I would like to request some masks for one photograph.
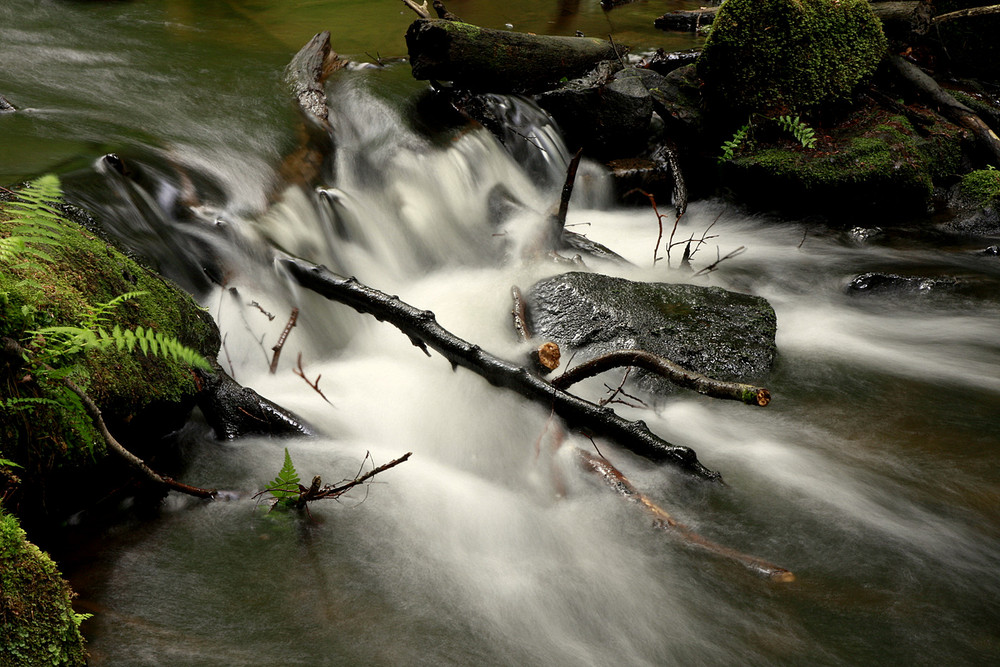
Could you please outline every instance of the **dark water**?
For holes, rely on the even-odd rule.
[[[83,534],[61,559],[92,619],[85,624],[95,665],[424,664],[991,665],[1000,659],[1000,353],[1000,261],[976,252],[996,240],[943,239],[886,218],[883,235],[864,240],[847,232],[747,216],[714,201],[693,203],[678,233],[699,235],[713,222],[720,254],[744,245],[748,251],[697,281],[767,297],[777,311],[779,360],[769,384],[776,400],[764,411],[679,393],[653,410],[618,408],[672,442],[689,445],[729,482],[725,489],[696,484],[603,444],[602,450],[659,504],[706,537],[794,570],[796,582],[776,585],[650,528],[648,519],[580,471],[567,445],[554,452],[549,414],[413,348],[397,331],[292,288],[270,259],[274,246],[328,264],[436,314],[442,325],[504,357],[522,353],[509,330],[509,290],[562,270],[552,264],[511,259],[508,248],[556,202],[567,151],[529,107],[518,112],[546,152],[531,159],[510,153],[482,130],[438,137],[413,129],[414,98],[422,89],[403,64],[341,73],[328,86],[338,149],[337,177],[324,185],[327,195],[281,188],[277,167],[295,144],[296,117],[282,80],[282,67],[311,34],[329,27],[335,49],[359,60],[402,55],[408,12],[394,2],[160,2],[121,3],[9,2],[0,7],[0,92],[25,112],[0,117],[0,181],[11,182],[53,169],[63,174],[70,196],[97,209],[120,237],[156,258],[164,272],[196,289],[227,337],[221,361],[238,379],[307,418],[322,435],[285,442],[256,438],[217,444],[197,419],[180,436],[190,461],[184,481],[238,490],[242,499],[207,504],[172,495],[153,518],[128,511],[98,535]],[[482,25],[546,32],[614,33],[617,42],[676,49],[694,45],[689,37],[667,38],[648,27],[652,17],[681,3],[638,2],[607,15],[588,2],[560,25],[560,3],[498,2],[449,2],[451,10]],[[604,272],[653,282],[693,280],[651,260],[658,227],[650,210],[616,208],[598,165],[587,164],[568,222],[636,263],[634,267],[593,265]],[[312,520],[258,510],[250,496],[276,475],[286,445],[303,477],[353,477],[368,453],[380,464],[412,450],[413,457],[349,499],[312,508]],[[874,270],[962,277],[960,288],[851,296],[844,288],[855,275]],[[144,168],[143,184],[125,183],[93,164],[110,150]],[[498,237],[487,203],[500,184],[523,204]],[[293,305],[302,310],[277,375],[267,374],[268,353]],[[193,217],[177,220],[181,171],[190,176],[203,198]],[[238,301],[198,277],[205,262],[224,270]],[[292,371],[299,352],[308,376],[320,375],[328,404]],[[604,391],[599,380],[579,390],[596,401]],[[716,259],[714,246],[694,258],[697,267]],[[272,322],[248,304],[254,300],[277,315]],[[567,443],[590,450],[591,442],[571,433]]]

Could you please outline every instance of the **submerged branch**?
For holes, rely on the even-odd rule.
[[[603,457],[595,456],[581,449],[576,449],[583,464],[591,470],[599,475],[624,498],[641,506],[652,516],[656,527],[676,534],[688,543],[720,556],[736,561],[757,575],[775,582],[786,583],[795,581],[795,576],[791,571],[761,559],[715,543],[675,520],[671,515],[645,495],[638,491],[630,481],[619,470]]]
[[[654,435],[642,421],[633,422],[622,418],[609,408],[601,407],[559,389],[533,374],[527,369],[498,358],[449,332],[438,324],[432,312],[418,309],[394,297],[359,283],[356,279],[337,276],[325,268],[294,259],[283,259],[282,264],[301,285],[327,298],[344,304],[395,326],[417,346],[426,351],[429,346],[442,354],[455,368],[461,366],[477,373],[493,385],[514,391],[559,415],[570,426],[610,439],[637,454],[658,462],[671,463],[689,474],[704,479],[721,481],[721,475],[704,467],[690,448],[671,444]]]
[[[751,405],[766,407],[770,401],[770,392],[765,388],[742,383],[719,380],[697,372],[688,370],[668,359],[643,350],[623,350],[606,354],[574,367],[551,381],[552,385],[561,389],[565,389],[582,380],[599,374],[611,369],[632,366],[642,368],[658,375],[681,387],[691,389],[699,393],[715,398],[735,400]]]

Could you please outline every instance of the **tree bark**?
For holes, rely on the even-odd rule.
[[[670,463],[686,473],[705,480],[721,481],[721,476],[703,466],[691,448],[670,444],[652,433],[643,422],[632,422],[618,416],[612,409],[599,406],[558,389],[524,368],[498,358],[447,331],[437,323],[433,312],[418,309],[394,297],[361,284],[356,279],[337,276],[324,267],[311,265],[300,260],[285,259],[280,262],[301,285],[329,299],[348,305],[359,312],[373,315],[376,319],[389,322],[407,336],[412,343],[429,354],[428,347],[438,350],[455,368],[461,366],[475,372],[495,386],[512,390],[560,416],[569,426],[611,440],[637,454],[657,462]]]
[[[452,81],[456,87],[476,91],[500,93],[535,92],[551,88],[564,78],[572,79],[584,74],[601,61],[615,59],[621,55],[610,42],[593,38],[536,35],[482,28],[469,24],[437,19],[417,19],[408,29],[406,39],[414,78],[421,80]]]
[[[887,59],[893,69],[913,91],[927,99],[940,113],[960,126],[970,130],[976,138],[979,145],[990,154],[996,163],[1000,165],[1000,139],[980,117],[938,85],[936,81],[911,62],[894,55]]]

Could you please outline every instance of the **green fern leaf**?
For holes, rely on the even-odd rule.
[[[279,501],[288,500],[299,497],[299,483],[300,479],[291,458],[287,448],[285,448],[284,459],[283,465],[276,478],[267,484],[267,491],[275,498]]]

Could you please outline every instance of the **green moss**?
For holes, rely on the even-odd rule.
[[[4,667],[35,667],[43,665],[86,665],[86,653],[78,625],[86,616],[74,613],[71,603],[73,594],[50,558],[27,539],[14,517],[6,514],[0,509],[0,626],[3,630],[3,637],[0,643],[0,664]]]
[[[773,143],[742,147],[737,157],[723,164],[721,174],[724,185],[740,200],[752,206],[796,213],[820,210],[837,215],[849,212],[852,216],[879,215],[889,211],[919,214],[927,210],[935,182],[958,172],[961,168],[963,135],[960,128],[941,122],[918,133],[905,117],[891,115],[875,106],[853,112],[840,126],[822,130],[823,137],[816,150],[806,150],[789,139],[776,139]]]
[[[962,195],[983,207],[990,206],[997,206],[1000,202],[1000,170],[988,169],[970,172],[963,177],[961,184]]]
[[[885,51],[886,41],[879,22],[866,0],[728,0],[719,10],[698,62],[698,72],[705,82],[705,91],[711,105],[744,115],[749,112],[766,113],[806,113],[822,105],[849,101],[853,91],[873,74]]]
[[[79,326],[91,308],[127,292],[144,291],[143,296],[125,301],[111,312],[112,322],[131,329],[141,326],[172,336],[211,359],[219,349],[218,332],[210,317],[186,294],[156,274],[144,268],[80,226],[67,220],[60,245],[45,249],[53,261],[10,263],[0,270],[0,335],[13,338],[29,349],[38,349],[44,343],[32,339],[31,331],[46,326]],[[18,364],[0,364],[0,408],[6,403],[1,429],[4,455],[23,464],[32,459],[35,467],[50,467],[102,454],[103,442],[79,408],[78,400],[58,383],[40,383]],[[60,359],[61,367],[94,398],[110,424],[126,424],[142,413],[150,413],[181,401],[192,402],[198,383],[190,368],[171,360],[108,349]],[[0,207],[0,236],[10,235],[10,217]],[[57,404],[27,406],[21,401],[26,398],[50,400]]]

